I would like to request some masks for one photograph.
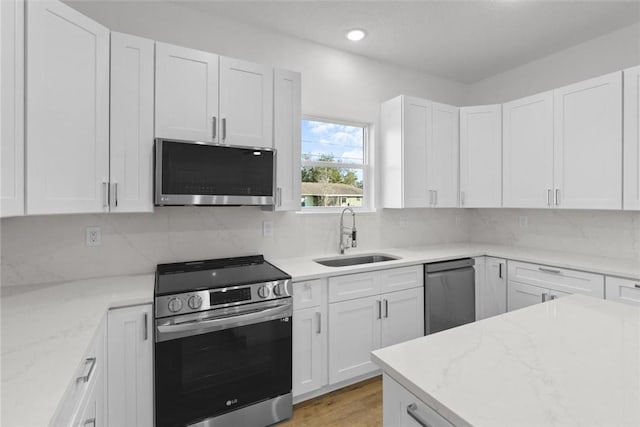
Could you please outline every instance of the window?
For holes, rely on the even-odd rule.
[[[367,208],[369,204],[367,192],[368,163],[367,159],[368,147],[368,129],[367,125],[351,124],[323,120],[305,119],[302,122],[302,157],[301,161],[302,167],[301,175],[302,181],[301,201],[303,210],[312,210],[321,211],[344,207]]]

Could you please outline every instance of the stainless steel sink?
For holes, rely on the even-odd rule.
[[[339,267],[356,265],[382,262],[401,259],[398,257],[386,254],[360,254],[362,255],[344,256],[330,258],[316,259],[313,261],[325,266],[334,267]]]

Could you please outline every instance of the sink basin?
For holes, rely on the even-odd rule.
[[[325,266],[334,267],[339,267],[382,262],[400,259],[399,257],[383,254],[360,254],[362,255],[342,256],[330,258],[316,259],[315,262]]]

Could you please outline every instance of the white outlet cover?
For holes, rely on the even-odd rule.
[[[263,221],[263,236],[265,237],[269,237],[273,236],[274,232],[274,226],[273,221]]]
[[[86,227],[85,238],[85,242],[87,247],[101,246],[102,241],[101,228],[97,226]]]

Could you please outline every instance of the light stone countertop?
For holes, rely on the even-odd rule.
[[[317,263],[312,260],[341,256],[337,254],[275,259],[269,261],[291,275],[294,281],[300,281],[318,278],[413,265],[463,257],[489,256],[553,266],[633,279],[640,280],[640,260],[620,259],[518,247],[477,243],[457,243],[405,248],[389,248],[374,250],[348,250],[345,256],[372,253],[393,255],[398,256],[402,259],[371,264],[366,264],[344,267],[328,267]]]
[[[154,275],[140,275],[76,281],[65,283],[29,287],[3,288],[1,302],[1,348],[2,378],[1,387],[2,413],[0,423],[5,427],[43,427],[48,425],[55,412],[101,321],[109,308],[149,303],[153,302]]]
[[[1,424],[5,426],[45,426],[53,415],[101,320],[109,308],[153,302],[154,274],[74,281],[66,283],[9,287],[2,288],[1,306],[2,402]],[[595,272],[640,280],[640,262],[495,245],[464,244],[445,244],[411,248],[392,248],[376,250],[349,250],[347,256],[362,253],[384,253],[402,257],[394,261],[338,268],[328,267],[315,263],[312,259],[338,256],[333,254],[269,260],[292,276],[295,281],[412,265],[456,258],[486,255]]]
[[[585,426],[629,427],[640,426],[640,308],[580,295],[573,295],[511,312],[372,352],[372,359],[386,373],[456,426],[492,427]]]

